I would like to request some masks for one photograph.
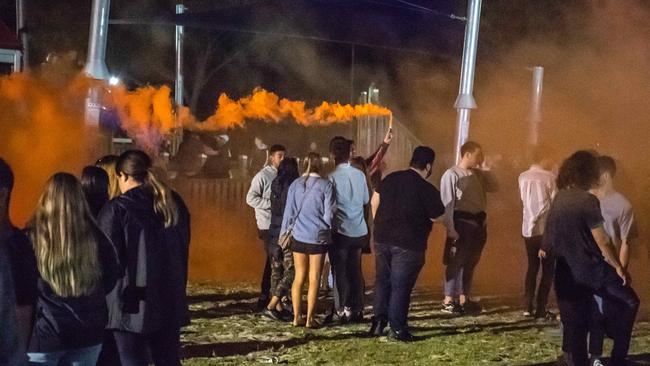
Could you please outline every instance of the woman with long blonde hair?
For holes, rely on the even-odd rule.
[[[290,245],[293,255],[295,270],[295,275],[291,290],[294,314],[293,326],[299,326],[304,325],[309,328],[315,328],[319,326],[314,317],[324,258],[331,243],[331,223],[333,200],[332,183],[320,176],[322,166],[320,154],[314,153],[309,153],[305,162],[305,172],[302,177],[293,181],[288,191],[281,231],[281,237],[291,234],[292,238]],[[307,315],[304,322],[302,318],[302,309],[301,304],[302,288],[308,277],[309,285],[307,300]]]
[[[30,234],[35,254],[39,274],[35,324],[28,351],[30,363],[36,365],[56,365],[60,364],[95,365],[100,351],[107,319],[106,294],[112,290],[117,280],[118,268],[116,254],[110,243],[97,227],[85,198],[80,182],[72,174],[58,172],[49,179],[39,200],[30,230]]]
[[[121,194],[119,186],[118,179],[116,172],[116,166],[119,156],[115,155],[106,155],[96,161],[95,166],[96,166],[105,170],[108,176],[109,183],[108,192],[109,200],[115,198]]]
[[[131,150],[121,154],[115,166],[121,194],[105,205],[98,217],[99,225],[112,241],[120,255],[124,270],[115,291],[108,296],[109,322],[107,329],[112,330],[121,363],[125,365],[148,365],[147,348],[150,352],[155,365],[180,365],[180,328],[189,323],[186,293],[189,240],[189,214],[181,198],[174,192],[153,172],[151,160],[147,154],[139,150]]]

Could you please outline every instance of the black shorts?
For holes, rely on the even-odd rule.
[[[305,243],[292,239],[291,244],[291,250],[294,252],[311,255],[324,254],[328,253],[328,245],[316,244]]]

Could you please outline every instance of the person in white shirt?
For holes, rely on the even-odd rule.
[[[525,277],[524,316],[534,316],[541,319],[545,318],[549,315],[546,309],[549,293],[552,285],[554,264],[553,258],[545,255],[540,255],[541,246],[547,217],[556,189],[555,181],[556,177],[551,170],[551,162],[547,149],[538,146],[533,152],[532,158],[533,162],[529,169],[521,174],[518,180],[521,199],[523,206],[522,235],[524,239],[528,261],[528,266]],[[537,279],[540,266],[543,271],[537,288]]]

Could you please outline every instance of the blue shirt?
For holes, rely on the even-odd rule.
[[[292,228],[293,237],[298,241],[305,243],[326,245],[330,244],[331,238],[330,233],[333,201],[332,186],[331,182],[322,178],[316,174],[311,174],[307,177],[302,177],[294,181],[289,188],[286,205],[283,217],[282,228],[281,233],[285,233]]]
[[[368,234],[368,229],[365,221],[364,206],[369,200],[369,193],[366,178],[362,171],[352,166],[348,163],[338,165],[334,171],[329,176],[329,180],[333,183],[335,202],[334,214],[332,222],[333,229],[340,234],[355,238],[364,236]]]

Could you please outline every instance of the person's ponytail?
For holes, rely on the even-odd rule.
[[[154,197],[154,208],[155,212],[163,216],[165,227],[170,227],[176,225],[178,221],[178,211],[176,203],[172,195],[172,192],[170,188],[160,180],[157,177],[149,168],[147,174],[146,183],[151,187]]]

